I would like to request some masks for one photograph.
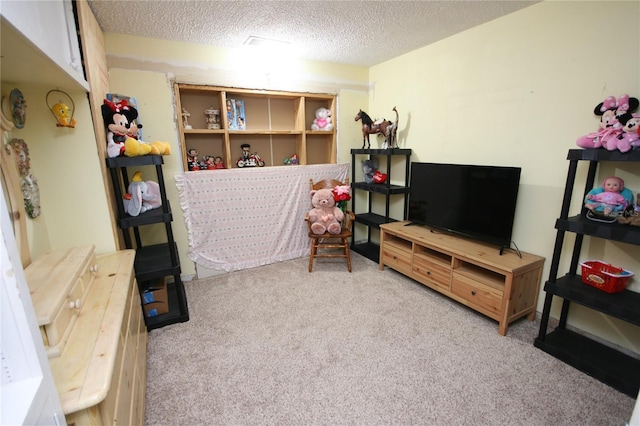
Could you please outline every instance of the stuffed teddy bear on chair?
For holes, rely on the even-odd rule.
[[[331,116],[331,111],[326,108],[319,108],[315,114],[316,117],[313,122],[311,128],[312,130],[316,131],[320,130],[325,131],[329,131],[333,130],[333,126]]]
[[[321,235],[327,232],[334,234],[341,234],[341,222],[344,217],[344,213],[335,204],[335,200],[331,189],[320,189],[311,191],[313,209],[308,213],[309,221],[311,224],[311,229],[314,234]]]

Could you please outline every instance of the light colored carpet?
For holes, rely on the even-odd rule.
[[[191,320],[152,331],[149,336],[147,382],[146,419],[148,425],[607,425],[619,426],[631,417],[634,400],[533,347],[538,325],[523,319],[510,326],[506,338],[497,334],[497,323],[391,270],[380,271],[375,263],[353,253],[353,271],[350,275],[343,260],[320,259],[310,274],[307,257],[186,283]]]

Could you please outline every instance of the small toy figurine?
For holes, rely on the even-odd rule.
[[[187,154],[188,160],[188,165],[189,171],[195,171],[200,170],[200,165],[198,161],[198,151],[195,149],[189,149]]]
[[[181,114],[183,121],[183,128],[186,129],[192,129],[192,126],[189,124],[188,119],[191,115],[185,108],[182,108],[182,112]]]
[[[248,167],[253,167],[257,166],[262,167],[266,164],[257,153],[250,154],[250,144],[241,144],[242,153],[242,157],[238,159],[236,163],[239,168]]]
[[[628,205],[633,204],[633,193],[628,189],[624,187],[624,182],[621,178],[614,176],[609,176],[603,180],[602,186],[591,190],[585,197],[585,207],[594,213],[607,216],[617,216],[618,212],[624,211]]]
[[[203,161],[205,167],[203,168],[207,170],[211,170],[215,169],[214,160],[214,156],[204,156]]]
[[[225,167],[223,163],[222,157],[218,156],[217,156],[215,157],[214,158],[214,168],[217,169],[224,169]]]
[[[220,129],[220,111],[211,107],[203,111],[206,117],[207,129]]]

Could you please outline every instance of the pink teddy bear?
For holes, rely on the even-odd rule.
[[[618,137],[622,132],[622,125],[619,121],[619,117],[628,112],[634,111],[640,103],[638,99],[629,97],[626,93],[617,99],[612,96],[607,97],[604,101],[596,106],[593,113],[601,117],[600,121],[599,128],[596,132],[588,134],[577,139],[576,144],[583,148],[598,148],[603,147],[610,151],[618,149]]]

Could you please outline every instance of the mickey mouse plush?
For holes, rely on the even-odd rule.
[[[105,126],[107,130],[107,156],[111,158],[125,155],[129,156],[144,155],[148,154],[151,150],[150,146],[143,147],[141,143],[130,136],[130,125],[138,116],[138,112],[134,107],[130,106],[126,100],[122,100],[116,103],[105,99],[101,109]]]

